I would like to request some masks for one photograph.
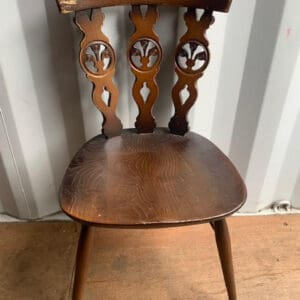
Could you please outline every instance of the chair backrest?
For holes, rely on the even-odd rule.
[[[130,38],[127,53],[131,70],[136,78],[132,89],[133,97],[138,106],[139,112],[135,124],[138,133],[148,133],[153,131],[155,127],[155,120],[152,114],[152,108],[158,95],[158,88],[156,80],[162,58],[162,51],[158,35],[153,30],[158,17],[157,5],[183,6],[187,8],[184,18],[187,29],[176,48],[174,58],[175,71],[178,78],[172,90],[172,96],[175,112],[169,123],[170,133],[184,135],[188,130],[187,114],[197,98],[196,82],[201,77],[209,62],[208,40],[205,35],[207,30],[214,20],[213,11],[228,12],[232,0],[96,0],[57,0],[61,13],[68,13],[75,12],[75,22],[84,34],[80,51],[80,63],[89,80],[93,83],[93,91],[92,96],[94,104],[103,114],[102,132],[107,137],[112,137],[121,134],[122,124],[116,114],[116,108],[118,100],[118,90],[113,80],[115,69],[115,54],[107,36],[101,30],[104,19],[104,15],[100,7],[122,5],[132,5],[130,19],[135,27],[135,31]],[[182,90],[187,90],[188,96],[186,100],[182,102],[181,95]],[[205,10],[198,20],[196,12],[197,7]],[[142,12],[141,5],[147,5],[146,12]]]

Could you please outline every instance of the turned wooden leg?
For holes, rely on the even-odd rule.
[[[231,300],[235,300],[237,299],[235,283],[234,277],[234,273],[232,259],[231,246],[230,237],[227,225],[225,219],[224,219],[213,222],[215,223],[211,224],[214,229],[217,246],[223,272],[223,274],[227,290],[229,299]]]
[[[83,288],[88,266],[88,260],[91,244],[91,227],[86,225],[82,225],[81,232],[78,244],[76,259],[75,272],[73,290],[73,294],[72,299],[75,300],[82,300],[83,298]]]

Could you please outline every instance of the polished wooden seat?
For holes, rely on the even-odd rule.
[[[191,132],[183,136],[170,134],[167,129],[159,128],[152,133],[144,134],[137,134],[130,130],[123,130],[122,135],[107,140],[103,135],[99,135],[86,143],[75,156],[66,172],[62,185],[60,196],[62,209],[71,217],[79,220],[98,224],[119,225],[165,224],[212,221],[233,213],[244,203],[246,192],[244,184],[237,171],[230,161],[215,145],[205,138],[197,134]]]

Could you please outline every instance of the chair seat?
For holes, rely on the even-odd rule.
[[[122,225],[173,224],[193,222],[207,222],[230,215],[242,206],[246,197],[246,189],[242,179],[231,162],[212,142],[201,136],[191,132],[183,136],[170,134],[165,128],[159,128],[154,133],[142,134],[135,134],[132,129],[123,130],[122,135],[106,140],[102,134],[85,143],[73,159],[65,173],[60,192],[60,201],[62,209],[72,218],[86,222],[105,225]]]

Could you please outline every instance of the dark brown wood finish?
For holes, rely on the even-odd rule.
[[[232,0],[150,0],[152,1],[146,0],[56,0],[60,9],[61,13],[69,13],[80,10],[85,10],[85,9],[102,7],[122,5],[146,5],[150,4],[157,5],[164,5],[188,7],[192,7],[225,12],[229,10]]]
[[[198,93],[196,87],[197,80],[201,77],[209,62],[209,58],[208,41],[205,36],[206,31],[213,22],[214,18],[211,11],[206,10],[198,22],[195,9],[190,7],[184,15],[185,22],[187,27],[187,31],[181,38],[175,54],[175,69],[178,79],[172,91],[172,96],[175,109],[175,114],[171,119],[169,125],[170,131],[173,133],[183,135],[188,131],[188,127],[187,114],[197,98]],[[187,94],[188,94],[187,99],[183,99],[181,94],[185,89]]]
[[[131,37],[129,42],[128,53],[128,57],[131,69],[136,78],[132,90],[134,99],[138,106],[139,110],[135,125],[139,133],[147,133],[152,132],[156,125],[155,120],[152,114],[152,108],[158,95],[158,87],[155,78],[159,70],[162,54],[158,36],[154,31],[154,26],[158,17],[158,12],[156,6],[152,5],[147,6],[147,10],[144,17],[140,5],[134,5],[130,13],[130,17],[135,27],[135,31]]]
[[[237,299],[235,283],[234,277],[234,273],[232,260],[231,245],[229,232],[225,218],[222,220],[218,220],[213,223],[218,251],[223,273],[224,278],[228,294],[230,300],[235,300]]]
[[[92,228],[91,226],[83,225],[81,229],[80,237],[78,243],[76,258],[74,280],[73,291],[73,295],[72,300],[79,300],[83,299],[84,291],[84,284],[87,273],[89,255],[91,250]]]
[[[237,210],[244,202],[246,195],[244,184],[238,173],[228,158],[215,146],[202,136],[192,133],[182,136],[169,134],[166,129],[157,129],[153,134],[135,134],[130,130],[124,130],[121,136],[115,137],[107,140],[102,136],[98,136],[86,143],[73,159],[65,175],[60,195],[62,208],[70,216],[76,219],[93,223],[105,225],[130,225],[167,224],[210,221],[230,214]]]
[[[240,209],[246,198],[246,189],[242,179],[229,159],[210,141],[195,133],[187,133],[188,129],[187,114],[197,97],[196,82],[202,75],[209,62],[208,41],[204,35],[214,20],[213,11],[228,11],[232,0],[138,0],[57,0],[60,10],[65,13],[76,11],[76,23],[85,35],[81,43],[80,63],[87,76],[93,84],[93,101],[104,117],[103,134],[96,137],[85,143],[73,159],[66,172],[60,190],[60,201],[62,209],[72,218],[84,223],[78,249],[73,299],[82,299],[83,289],[89,254],[92,244],[91,231],[96,225],[117,227],[172,226],[205,222],[210,222],[214,231],[218,248],[229,299],[235,300],[236,296],[229,235],[225,217]],[[136,79],[133,88],[133,96],[139,108],[139,114],[136,121],[137,132],[145,134],[136,134],[133,129],[122,130],[122,125],[115,112],[118,99],[118,91],[113,81],[115,70],[115,55],[107,37],[101,32],[104,16],[99,6],[132,5],[130,16],[136,30],[129,40],[128,53],[129,62]],[[175,69],[178,79],[172,91],[175,112],[169,123],[170,132],[164,128],[155,129],[155,121],[152,115],[152,108],[158,93],[158,89],[155,78],[159,70],[162,54],[159,39],[153,28],[158,17],[156,5],[165,5],[188,6],[184,17],[187,30],[180,40],[175,53]],[[204,13],[198,21],[195,8],[204,8]],[[147,12],[142,14],[140,5],[147,5]],[[186,89],[187,99],[183,99],[182,94]],[[142,89],[149,89],[146,97]]]
[[[107,37],[103,33],[101,30],[103,24],[104,16],[100,9],[93,9],[90,16],[86,11],[76,12],[76,23],[84,34],[84,37],[81,43],[80,60],[81,65],[86,74],[88,79],[93,83],[93,92],[92,96],[95,106],[102,112],[103,116],[102,132],[107,137],[119,135],[122,129],[122,125],[115,113],[119,94],[117,88],[113,82],[113,78],[115,71],[115,55]]]

